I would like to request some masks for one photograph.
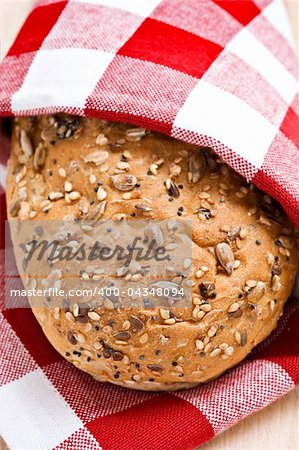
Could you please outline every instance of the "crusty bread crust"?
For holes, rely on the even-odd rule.
[[[192,387],[215,378],[245,358],[254,346],[267,337],[276,326],[284,305],[292,290],[297,269],[296,248],[296,234],[288,220],[276,207],[272,200],[255,189],[215,156],[210,149],[204,149],[126,125],[60,115],[17,119],[13,130],[12,151],[8,169],[7,193],[8,215],[10,219],[29,220],[83,219],[94,206],[105,201],[104,217],[115,219],[145,218],[150,219],[188,219],[192,221],[193,256],[192,269],[194,282],[192,307],[183,309],[169,308],[165,310],[144,308],[136,310],[102,309],[97,311],[99,318],[85,310],[35,308],[34,313],[48,339],[62,356],[100,381],[107,381],[127,387],[148,390],[172,390]],[[137,182],[131,190],[121,191],[110,178],[119,174],[132,174]],[[122,341],[116,337],[120,331],[127,331],[126,340]],[[148,205],[148,212],[136,205]]]

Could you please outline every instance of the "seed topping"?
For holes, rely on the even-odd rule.
[[[218,244],[215,248],[215,252],[218,259],[221,265],[226,271],[227,273],[231,275],[234,269],[234,256],[232,251],[230,247],[227,243],[223,242]]]
[[[195,184],[201,179],[205,172],[206,168],[206,161],[202,152],[197,152],[192,155],[189,160],[189,167],[188,178],[189,182]]]
[[[180,193],[179,189],[175,183],[170,179],[170,178],[166,180],[165,185],[169,195],[172,197],[177,198],[180,196]]]
[[[97,150],[93,152],[92,152],[87,155],[83,157],[84,162],[89,163],[93,163],[97,166],[101,165],[102,164],[108,160],[109,154],[107,151]]]
[[[115,334],[114,335],[115,339],[119,340],[120,341],[128,341],[132,336],[132,334],[128,331],[121,331]]]
[[[20,133],[20,145],[25,156],[28,160],[33,153],[33,151],[32,144],[25,130],[23,128]]]
[[[134,175],[126,174],[119,174],[117,175],[111,176],[111,180],[113,184],[113,185],[117,190],[125,192],[130,191],[135,187],[137,183],[137,179]]]

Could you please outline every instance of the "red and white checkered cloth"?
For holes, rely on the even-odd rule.
[[[161,132],[191,143],[212,146],[225,161],[246,178],[277,199],[284,207],[295,223],[299,224],[299,168],[297,62],[283,0],[40,0],[29,16],[7,56],[0,66],[0,115],[6,116],[64,112],[128,122]],[[212,383],[187,391],[163,394],[136,392],[96,382],[61,358],[50,346],[29,309],[3,309],[1,348],[1,377],[0,402],[5,408],[2,420],[2,435],[12,450],[84,449],[161,450],[192,449],[243,418],[280,397],[299,383],[299,303],[293,298],[289,302],[278,329],[239,366]],[[4,140],[1,147],[0,166],[3,175],[5,170]],[[4,196],[2,190],[1,205],[4,210]],[[1,270],[2,288],[5,281]]]

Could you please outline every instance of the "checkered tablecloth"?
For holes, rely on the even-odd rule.
[[[30,14],[8,54],[0,66],[0,116],[45,114],[63,111],[75,114],[128,122],[167,134],[190,143],[212,146],[227,163],[246,178],[278,200],[295,223],[299,224],[299,166],[297,61],[283,2],[279,0],[90,0],[74,1],[40,0]],[[298,301],[291,299],[275,333],[255,350],[247,360],[214,382],[188,391],[162,394],[136,392],[96,382],[61,358],[50,346],[29,309],[5,309],[2,289],[1,379],[0,400],[3,407],[1,432],[12,450],[83,449],[162,450],[191,449],[253,412],[282,396],[299,382],[299,356]],[[1,142],[0,165],[2,182],[4,186],[7,139],[4,135]],[[2,213],[5,209],[3,188],[0,197]],[[2,267],[2,288],[5,281]]]

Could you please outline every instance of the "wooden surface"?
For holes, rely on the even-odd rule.
[[[271,405],[259,412],[252,415],[235,426],[224,432],[208,443],[202,446],[200,450],[293,450],[299,449],[299,388],[297,388],[277,402]],[[32,0],[0,0],[0,14],[1,58],[4,56],[28,12],[32,4]],[[296,38],[298,44],[298,18],[299,0],[292,0],[287,2],[291,20]],[[7,449],[6,444],[0,439],[0,450]]]

